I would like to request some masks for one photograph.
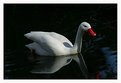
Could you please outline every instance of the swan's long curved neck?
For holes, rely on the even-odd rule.
[[[80,28],[82,27],[79,26],[76,37],[75,42],[73,48],[75,50],[78,52],[81,52],[82,43],[82,39],[84,32],[84,30]]]

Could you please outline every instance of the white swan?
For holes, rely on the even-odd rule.
[[[77,33],[74,45],[65,37],[64,36],[54,32],[49,32],[35,31],[31,31],[31,32],[24,35],[26,37],[29,39],[35,41],[32,43],[25,46],[27,47],[32,51],[34,49],[36,54],[40,55],[49,56],[53,55],[56,56],[69,55],[76,54],[81,52],[82,42],[82,37],[84,32],[87,31],[93,36],[96,36],[96,32],[95,34],[91,28],[90,24],[86,22],[82,22],[79,27]]]
[[[27,47],[32,51],[32,55],[34,53],[38,55],[41,57],[36,56],[38,57],[34,58],[39,60],[39,61],[34,67],[31,72],[34,73],[53,73],[57,71],[63,67],[64,66],[68,64],[72,61],[72,59],[76,61],[78,64],[82,72],[86,79],[87,77],[88,79],[88,71],[84,60],[83,57],[80,52],[81,52],[82,42],[82,37],[84,32],[87,31],[93,36],[96,36],[96,33],[93,32],[89,23],[85,22],[82,22],[79,27],[78,30],[74,45],[65,37],[57,33],[53,32],[45,32],[39,31],[37,32],[33,31],[29,33],[25,34],[25,37],[34,41],[33,43],[26,45],[26,47]],[[80,53],[78,57],[77,54],[77,53]],[[49,57],[51,56],[57,56],[55,57]],[[71,56],[68,55],[73,55]],[[34,52],[33,51],[34,49]]]

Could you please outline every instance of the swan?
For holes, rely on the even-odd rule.
[[[33,55],[29,57],[35,57],[35,54],[39,55],[35,58],[33,59],[38,59],[39,61],[33,68],[31,71],[31,73],[36,73],[45,74],[50,73],[50,74],[55,72],[62,68],[64,66],[69,64],[72,60],[72,59],[76,61],[78,64],[82,72],[86,79],[87,77],[88,79],[89,75],[88,70],[82,55],[81,52],[82,42],[82,38],[85,31],[87,31],[89,32],[91,36],[96,36],[96,34],[92,29],[90,24],[86,22],[82,22],[79,26],[76,37],[74,45],[65,37],[64,36],[59,34],[55,32],[51,32],[35,31],[31,31],[31,32],[24,35],[26,37],[29,39],[34,41],[35,42],[25,45],[27,47],[31,50],[32,54]],[[49,57],[51,56],[56,56],[54,57]],[[81,56],[78,56],[79,55]]]
[[[96,36],[96,34],[92,29],[90,24],[86,22],[82,22],[79,26],[76,37],[74,45],[65,37],[64,36],[59,34],[55,32],[51,32],[35,31],[31,31],[31,32],[24,35],[27,38],[35,42],[32,43],[27,45],[24,45],[29,48],[32,52],[34,50],[36,54],[45,56],[63,56],[77,54],[81,52],[82,42],[82,38],[85,31],[87,31],[91,34],[89,35]]]

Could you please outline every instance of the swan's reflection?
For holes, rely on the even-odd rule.
[[[72,60],[75,60],[78,64],[82,72],[86,79],[87,77],[88,79],[88,74],[89,76],[85,62],[81,54],[75,54],[77,55],[73,55],[61,56],[36,56],[36,58],[31,56],[30,58],[36,61],[36,65],[34,65],[33,70],[32,68],[31,73],[47,74],[49,74],[54,73],[58,71],[60,71],[58,70],[65,66],[69,64]]]

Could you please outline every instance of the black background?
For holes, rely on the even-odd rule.
[[[11,53],[13,53],[13,51],[17,50],[17,51],[15,55],[18,55],[20,59],[16,58],[20,62],[17,63],[22,64],[21,62],[25,63],[24,62],[24,56],[22,53],[24,53],[24,45],[30,43],[31,41],[25,38],[24,35],[26,33],[32,31],[41,31],[56,32],[65,36],[73,43],[74,43],[75,38],[78,27],[81,22],[86,21],[90,23],[93,29],[97,34],[97,38],[100,35],[105,37],[104,41],[101,41],[101,43],[99,43],[98,48],[100,48],[104,46],[109,46],[111,49],[116,50],[117,50],[117,4],[4,4],[4,49],[5,55],[8,50],[12,51]],[[11,78],[58,78],[81,78],[80,74],[78,74],[78,70],[79,71],[78,67],[74,61],[72,61],[72,63],[66,68],[62,69],[60,73],[56,73],[56,74],[50,76],[46,75],[44,76],[28,74],[28,72],[23,74],[23,71],[20,75],[17,70],[17,74],[13,75],[13,74],[14,73],[10,74]],[[85,33],[84,37],[84,41],[87,42],[88,42],[88,40],[92,38],[92,39],[94,38],[90,37],[88,33]],[[93,64],[93,66],[89,66],[89,69],[94,72],[95,69]],[[9,74],[5,74],[5,78],[9,78]],[[21,50],[21,54],[19,51],[19,54],[17,54],[18,50]],[[77,71],[74,71],[74,67],[75,69],[77,66]],[[87,64],[90,65],[88,62],[87,60]],[[23,61],[19,60],[21,59],[23,59]],[[75,67],[72,66],[75,64]],[[85,50],[86,48],[82,49]],[[96,49],[95,47],[93,50]],[[73,71],[74,73],[71,72]]]

